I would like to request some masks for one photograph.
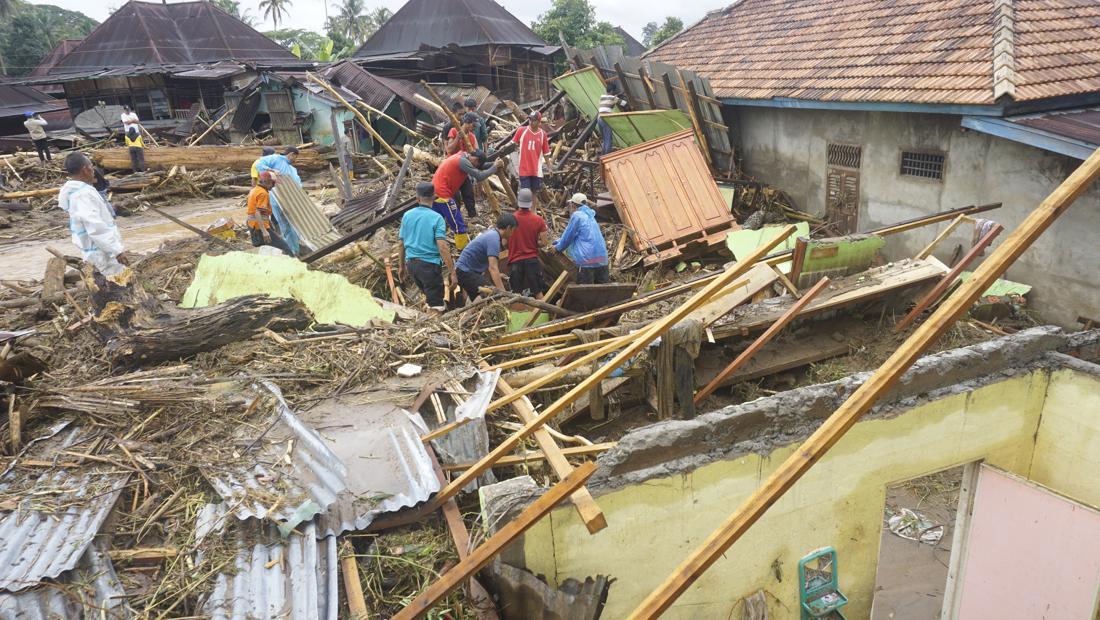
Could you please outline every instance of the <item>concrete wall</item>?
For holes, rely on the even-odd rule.
[[[1083,371],[1064,369],[1045,352],[1059,345],[1052,332],[1035,331],[1016,342],[1006,339],[922,359],[888,401],[859,423],[740,540],[692,586],[664,618],[740,618],[740,599],[764,589],[772,618],[797,618],[797,561],[815,548],[830,545],[838,550],[841,588],[852,601],[844,612],[851,618],[868,617],[872,603],[886,485],[978,460],[1032,479],[1083,503],[1100,506],[1100,482],[1094,474],[1100,452],[1100,420],[1080,403],[1095,401],[1100,393],[1100,377]],[[526,534],[521,547],[505,559],[555,580],[599,574],[615,577],[604,618],[623,618],[674,569],[788,456],[830,410],[866,377],[858,375],[838,382],[801,389],[708,414],[694,420],[656,424],[628,434],[613,451],[600,458],[600,468],[589,485],[608,520],[608,529],[590,536],[570,505],[560,507]],[[945,374],[960,382],[948,387]]]
[[[825,211],[826,143],[843,142],[863,145],[859,229],[864,230],[954,207],[995,202],[1005,203],[1003,208],[986,215],[1013,230],[1080,162],[1074,159],[962,128],[958,116],[942,115],[801,110],[743,107],[734,110],[745,171],[788,192],[802,209],[819,214]],[[1100,262],[1094,231],[1100,230],[1100,188],[1093,187],[1009,271],[1008,278],[1034,285],[1033,299],[1046,321],[1071,326],[1078,315],[1100,316],[1100,289],[1093,285]],[[946,152],[945,176],[941,182],[899,174],[901,151],[912,149],[932,149]],[[911,255],[925,246],[941,228],[932,226],[891,238],[886,250],[891,258]],[[969,249],[972,227],[962,227],[940,247],[937,257],[948,260],[957,243]]]

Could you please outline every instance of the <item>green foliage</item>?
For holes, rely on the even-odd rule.
[[[28,75],[63,39],[83,38],[96,27],[97,22],[78,12],[66,10],[53,5],[28,4],[17,2],[11,5],[11,13],[0,21],[0,55],[5,73],[12,76]]]
[[[623,38],[615,30],[613,25],[605,21],[596,22],[595,9],[588,0],[554,0],[551,9],[541,15],[531,26],[535,33],[550,44],[557,44],[561,32],[567,42],[570,46],[587,49],[602,45],[624,45]]]
[[[211,3],[231,15],[238,17],[241,15],[240,10],[240,2],[237,0],[211,0]]]
[[[339,6],[337,15],[330,17],[326,27],[330,33],[337,34],[352,47],[359,46],[378,30],[392,15],[392,11],[384,7],[380,7],[373,10],[366,10],[364,0],[343,0]]]
[[[668,39],[674,36],[684,29],[682,20],[676,17],[668,16],[660,26],[655,22],[648,22],[643,29],[643,45],[648,49],[656,46]]]
[[[305,60],[313,60],[325,62],[342,58],[343,49],[337,47],[336,42],[331,39],[313,31],[302,29],[284,29],[265,33],[267,37],[287,48],[298,57]]]

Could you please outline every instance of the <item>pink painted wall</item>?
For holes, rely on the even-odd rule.
[[[991,467],[982,466],[977,486],[969,536],[964,548],[966,555],[961,577],[959,620],[998,618],[1008,620],[1064,620],[1093,618],[1100,581],[1100,513]]]

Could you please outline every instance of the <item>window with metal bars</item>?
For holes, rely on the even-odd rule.
[[[912,176],[929,179],[942,180],[946,155],[942,152],[930,151],[903,151],[901,155],[900,174],[906,176]]]
[[[861,164],[861,146],[859,145],[836,143],[827,143],[827,162],[829,166],[835,166],[855,169],[859,169]]]

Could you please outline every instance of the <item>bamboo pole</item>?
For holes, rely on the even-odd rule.
[[[630,615],[633,620],[658,618],[777,501],[886,393],[899,381],[903,373],[963,315],[989,286],[993,284],[1023,252],[1031,246],[1042,234],[1100,174],[1100,149],[1098,149],[1037,207],[1021,224],[927,320],[808,438],[773,472],[771,476],[660,585]]]
[[[594,444],[560,448],[560,452],[565,456],[587,456],[604,452],[616,446],[617,442],[612,441]],[[512,455],[501,458],[494,466],[522,465],[544,460],[546,456],[541,450],[518,455]],[[450,464],[442,466],[445,471],[460,471],[470,467],[475,464],[469,461],[464,463]],[[48,467],[52,462],[45,461]]]
[[[349,607],[350,617],[354,620],[366,620],[369,616],[360,579],[356,558],[351,544],[345,539],[342,550],[340,562],[346,596]]]
[[[203,139],[219,124],[221,123],[230,112],[230,110],[227,110],[216,120],[209,125],[205,131],[196,138],[188,143],[187,146],[198,144]]]
[[[378,133],[370,124],[360,111],[358,110],[341,95],[327,82],[319,78],[311,72],[306,72],[306,77],[326,90],[342,104],[346,108],[354,114],[359,122],[384,149],[396,160],[402,159],[398,154]]]
[[[589,462],[583,464],[523,510],[515,519],[504,526],[416,597],[406,608],[394,616],[392,620],[409,620],[422,617],[436,603],[491,561],[495,556],[524,532],[533,526],[555,506],[583,485],[595,470],[595,463]]]
[[[384,112],[369,105],[358,99],[355,104],[370,112],[375,114],[395,125],[398,128],[406,133],[411,137],[427,141],[431,139],[404,125]]]
[[[921,259],[927,258],[942,241],[948,237],[964,220],[969,219],[966,215],[959,215],[940,233],[923,249],[915,257]]]
[[[795,226],[785,226],[780,233],[724,272],[668,315],[632,335],[627,346],[612,359],[567,392],[519,430],[506,439],[476,464],[438,492],[436,501],[443,501],[455,495],[472,480],[491,467],[495,461],[513,450],[521,441],[562,411],[579,396],[589,391],[673,326],[701,306],[747,271],[770,250],[795,232]],[[563,374],[599,358],[621,346],[616,340],[611,343],[559,369],[558,373]],[[496,403],[511,402],[526,394],[531,389],[530,384],[510,395],[497,399]]]
[[[504,362],[489,367],[485,370],[504,370],[551,359],[574,353],[588,350],[606,345],[613,341],[617,341],[622,342],[627,337],[623,336],[619,336],[611,339],[583,343],[551,351],[536,354]]]
[[[796,318],[815,296],[823,290],[829,284],[829,277],[824,277],[805,293],[778,319],[747,348],[743,351],[713,379],[695,395],[693,400],[696,405],[715,391],[721,384],[725,380],[751,359],[762,348],[769,342],[785,327]]]

